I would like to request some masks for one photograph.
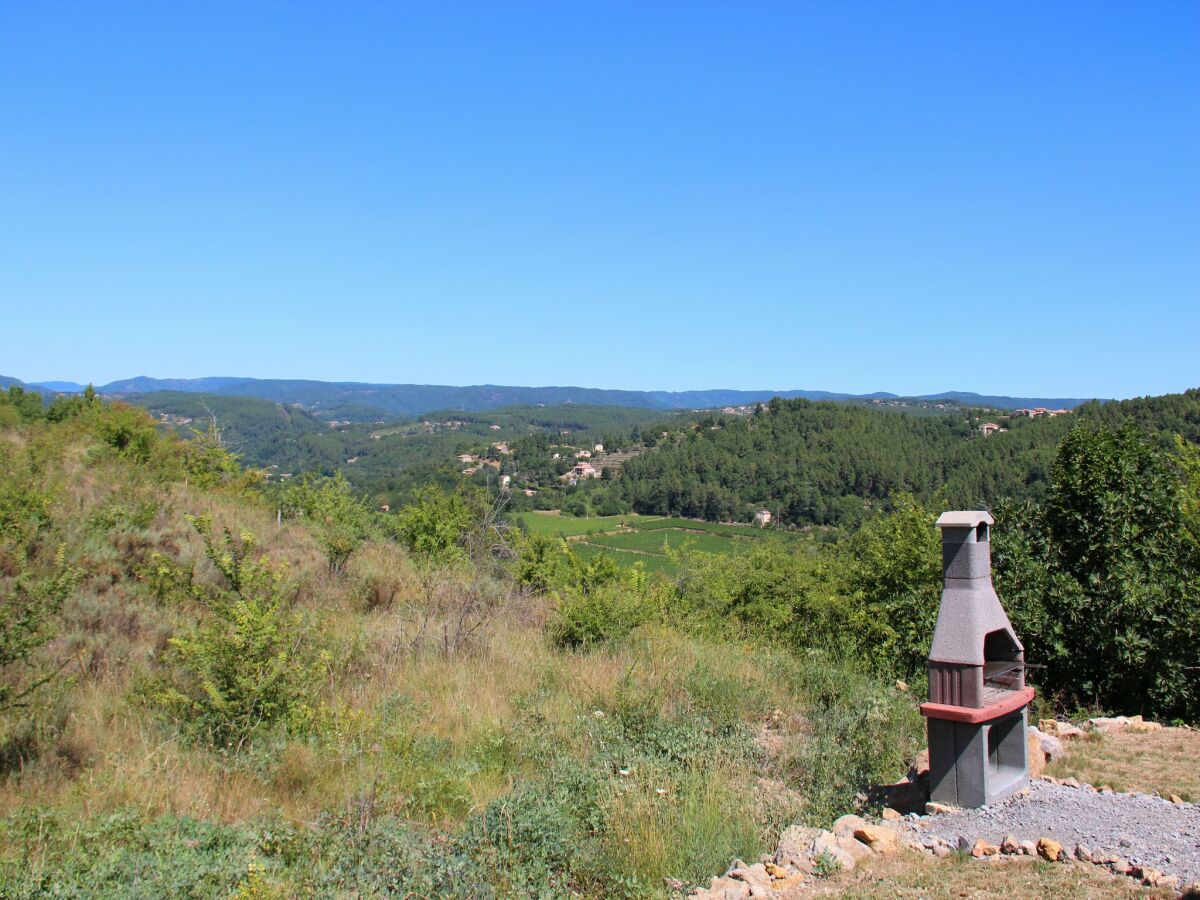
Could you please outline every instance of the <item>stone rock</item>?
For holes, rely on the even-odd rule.
[[[957,807],[930,801],[925,804],[925,811],[927,815],[951,814],[958,811]]]
[[[1083,862],[1093,862],[1093,855],[1091,849],[1081,843],[1075,847],[1075,858]]]
[[[1175,794],[1171,794],[1169,797],[1169,801],[1173,804],[1179,805],[1184,803],[1184,801],[1179,795]]]
[[[796,874],[773,882],[773,889],[778,894],[784,894],[788,892],[797,890],[803,886],[805,880],[805,876],[801,874]]]
[[[1130,717],[1121,716],[1113,717],[1097,717],[1089,719],[1085,724],[1085,729],[1105,734],[1110,734],[1125,731],[1136,733],[1145,733],[1159,731],[1163,727],[1160,723],[1146,722],[1141,715]]]
[[[981,858],[995,856],[1000,853],[1000,848],[981,838],[974,843],[971,849],[971,856],[975,858]]]
[[[937,844],[932,851],[937,858],[945,858],[951,855],[952,851],[951,848],[943,844]]]
[[[1037,843],[1031,840],[1020,841],[1019,846],[1023,855],[1036,856],[1038,851],[1037,848]]]
[[[1043,719],[1038,722],[1037,729],[1046,735],[1058,738],[1062,740],[1072,739],[1081,736],[1084,732],[1079,728],[1068,722],[1061,722],[1057,720],[1049,719]]]
[[[835,835],[838,846],[854,858],[856,863],[875,854],[870,847],[851,836],[841,836]]]
[[[812,846],[811,857],[815,860],[825,856],[835,861],[840,868],[847,871],[854,869],[858,860],[846,850],[839,845],[838,838],[829,831],[821,831],[813,841]]]
[[[889,807],[884,807],[881,813],[881,818],[885,821],[897,821],[903,818],[901,814],[896,810]]]
[[[1031,729],[1027,735],[1027,757],[1030,778],[1039,778],[1043,776],[1046,765],[1046,756],[1042,748],[1041,739],[1035,731]]]
[[[747,883],[751,888],[751,896],[757,896],[754,892],[755,888],[768,891],[772,891],[772,879],[764,864],[759,863],[752,866],[739,868],[728,874],[732,877],[737,878]]]
[[[1117,874],[1126,875],[1130,874],[1132,868],[1130,864],[1121,858],[1114,858],[1110,865],[1112,871]]]
[[[1043,837],[1037,843],[1037,854],[1048,861],[1057,861],[1064,856],[1063,848],[1060,842],[1052,839]]]
[[[850,814],[851,815],[844,815],[835,820],[831,829],[834,835],[841,837],[848,836],[853,837],[855,830],[868,824],[866,820],[859,816]]]
[[[1081,786],[1080,782],[1073,777],[1069,777],[1058,782],[1062,785],[1073,788],[1080,788]]]
[[[692,896],[700,900],[745,900],[751,896],[750,886],[744,882],[728,876],[718,878],[714,877],[709,889],[696,892]]]
[[[890,828],[870,825],[865,825],[854,830],[853,837],[877,853],[883,854],[895,852],[903,847],[900,833]]]
[[[1038,737],[1041,751],[1048,762],[1053,762],[1059,760],[1064,755],[1065,751],[1061,740],[1057,737],[1051,734],[1045,733],[1038,729],[1030,727],[1029,733]]]
[[[771,862],[764,862],[765,869],[772,879],[783,879],[791,877],[796,874]]]
[[[911,765],[908,771],[908,781],[915,781],[924,778],[928,778],[930,769],[929,758],[929,752],[927,748],[919,753]]]
[[[1020,855],[1022,851],[1019,843],[1013,835],[1007,834],[1003,839],[1000,845],[1000,852],[1007,855]]]
[[[781,836],[774,857],[774,863],[782,867],[790,867],[803,872],[812,872],[812,848],[814,840],[820,832],[818,829],[794,825],[786,829]]]

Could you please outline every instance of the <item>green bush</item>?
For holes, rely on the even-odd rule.
[[[284,508],[287,513],[302,517],[310,523],[316,538],[326,555],[330,571],[340,575],[351,556],[361,548],[373,531],[370,513],[362,500],[356,496],[342,473],[338,472],[334,478],[305,477],[301,482],[288,488],[283,497]]]
[[[224,579],[225,587],[209,588],[191,584],[192,595],[208,612],[198,625],[171,639],[163,660],[167,671],[141,686],[141,693],[171,716],[186,732],[216,746],[237,750],[256,733],[281,721],[298,727],[307,721],[319,664],[306,640],[303,625],[286,607],[291,592],[284,567],[273,564],[266,556],[254,557],[255,536],[245,531],[236,539],[227,528],[222,539],[215,538],[209,518],[197,517],[192,522],[204,540],[206,555]]]
[[[787,764],[805,799],[805,814],[811,823],[826,825],[838,816],[855,810],[857,795],[871,786],[891,783],[903,776],[907,766],[924,743],[924,725],[912,695],[897,690],[887,680],[864,671],[858,660],[815,655],[806,660],[776,659],[773,673],[805,700],[806,735],[803,741],[794,746]]]
[[[624,638],[640,626],[658,620],[661,612],[651,592],[619,581],[613,581],[586,592],[576,589],[568,589],[559,594],[557,607],[547,626],[550,637],[559,646],[573,648],[587,648]]]

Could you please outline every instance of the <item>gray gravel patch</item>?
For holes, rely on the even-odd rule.
[[[955,845],[962,838],[973,844],[979,837],[997,845],[1009,833],[1019,840],[1036,840],[1044,836],[1059,841],[1069,852],[1082,843],[1095,853],[1110,853],[1135,864],[1151,867],[1170,875],[1178,875],[1183,883],[1200,882],[1200,806],[1188,803],[1176,805],[1160,797],[1143,794],[1102,794],[1090,790],[1034,781],[1027,796],[1014,796],[989,808],[907,819],[902,824],[915,838],[940,837]]]

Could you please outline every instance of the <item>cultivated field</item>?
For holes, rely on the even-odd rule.
[[[530,532],[562,537],[570,541],[574,551],[585,557],[606,553],[623,566],[641,563],[650,571],[673,572],[676,567],[665,551],[664,544],[674,551],[685,549],[718,554],[731,554],[746,550],[761,540],[780,539],[795,542],[811,540],[809,535],[750,526],[671,517],[659,517],[631,514],[604,517],[576,518],[553,514],[526,512],[515,516]]]

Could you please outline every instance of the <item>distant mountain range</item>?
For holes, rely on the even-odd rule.
[[[485,411],[507,406],[572,403],[668,410],[721,408],[765,402],[774,397],[842,401],[941,401],[1006,409],[1038,407],[1073,409],[1088,398],[1008,397],[953,391],[908,398],[885,392],[861,394],[803,390],[758,390],[634,391],[573,387],[531,387],[488,385],[462,386],[359,383],[217,377],[190,379],[160,379],[141,376],[96,387],[101,395],[118,396],[166,391],[252,397],[298,406],[324,418],[345,418],[355,420],[414,415],[440,410]],[[16,384],[48,394],[81,392],[85,387],[74,382],[54,381],[25,384],[15,378],[0,376],[0,387]]]

